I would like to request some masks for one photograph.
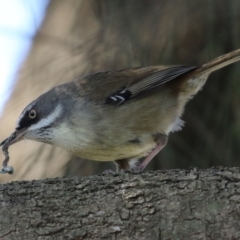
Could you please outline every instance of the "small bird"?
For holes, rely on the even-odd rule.
[[[240,49],[219,57],[201,66],[156,66],[131,68],[115,71],[97,72],[55,87],[40,96],[25,108],[18,119],[14,134],[2,143],[5,149],[11,145],[23,139],[27,139],[42,142],[63,148],[74,155],[85,159],[99,161],[114,161],[117,166],[117,172],[123,170],[137,170],[142,171],[157,153],[165,147],[170,133],[181,130],[184,124],[181,118],[185,105],[203,86],[211,73],[230,64],[240,60]],[[146,157],[140,164],[137,160]]]

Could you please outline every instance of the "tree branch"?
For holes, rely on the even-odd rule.
[[[148,172],[140,174],[103,175],[80,178],[64,178],[48,179],[41,181],[30,181],[12,182],[8,184],[0,185],[0,239],[133,239],[219,239],[236,239],[240,237],[240,189],[240,168],[215,168],[204,170],[175,170]]]

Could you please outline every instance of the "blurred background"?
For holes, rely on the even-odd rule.
[[[19,25],[23,27],[13,31],[12,26],[0,25],[0,35],[9,39],[2,49],[0,47],[1,65],[0,73],[3,70],[6,56],[13,56],[10,50],[10,38],[14,41],[20,38],[23,45],[17,47],[18,51],[16,59],[10,61],[15,66],[11,68],[11,74],[6,77],[1,76],[0,82],[5,84],[1,86],[1,97],[2,109],[0,121],[1,130],[0,139],[5,139],[13,132],[17,118],[26,105],[44,92],[57,85],[74,79],[79,76],[98,71],[111,70],[139,66],[178,64],[193,65],[201,65],[224,53],[240,48],[240,0],[170,0],[166,1],[160,0],[69,0],[40,0],[36,1],[12,0],[13,4],[8,13],[14,9],[19,12],[16,2],[20,3],[25,10],[24,14],[15,18],[19,18],[17,22],[24,18],[28,19]],[[186,123],[183,131],[171,134],[168,145],[148,166],[147,170],[154,169],[186,168],[193,167],[205,168],[213,166],[240,166],[240,162],[238,158],[240,154],[240,63],[236,63],[217,72],[212,75],[202,91],[187,105],[183,119]],[[15,170],[14,175],[0,175],[0,182],[8,182],[14,180],[40,179],[48,177],[86,175],[97,174],[108,168],[115,168],[114,164],[89,161],[75,158],[63,150],[35,142],[23,141],[9,148],[10,158],[10,164]],[[0,10],[2,4],[7,1],[0,0]],[[22,31],[27,25],[31,27]]]

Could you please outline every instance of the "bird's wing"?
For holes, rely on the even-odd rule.
[[[148,67],[130,68],[116,71],[100,72],[94,73],[81,78],[76,79],[71,83],[73,90],[76,94],[92,103],[97,104],[103,104],[120,105],[132,99],[136,99],[140,94],[156,88],[176,78],[197,68],[192,66],[151,66],[153,67]]]
[[[164,69],[158,70],[141,79],[140,79],[132,84],[124,86],[120,89],[116,91],[112,94],[106,98],[106,104],[111,104],[120,105],[124,103],[128,100],[137,96],[142,93],[143,93],[160,86],[176,78],[197,68],[199,67],[191,66],[172,66],[170,67],[165,67]]]

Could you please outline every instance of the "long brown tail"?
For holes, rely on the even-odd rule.
[[[240,59],[240,49],[236,50],[218,57],[215,59],[205,64],[201,67],[195,71],[195,73],[202,74],[206,74],[208,75],[217,70],[235,62],[239,61]]]

